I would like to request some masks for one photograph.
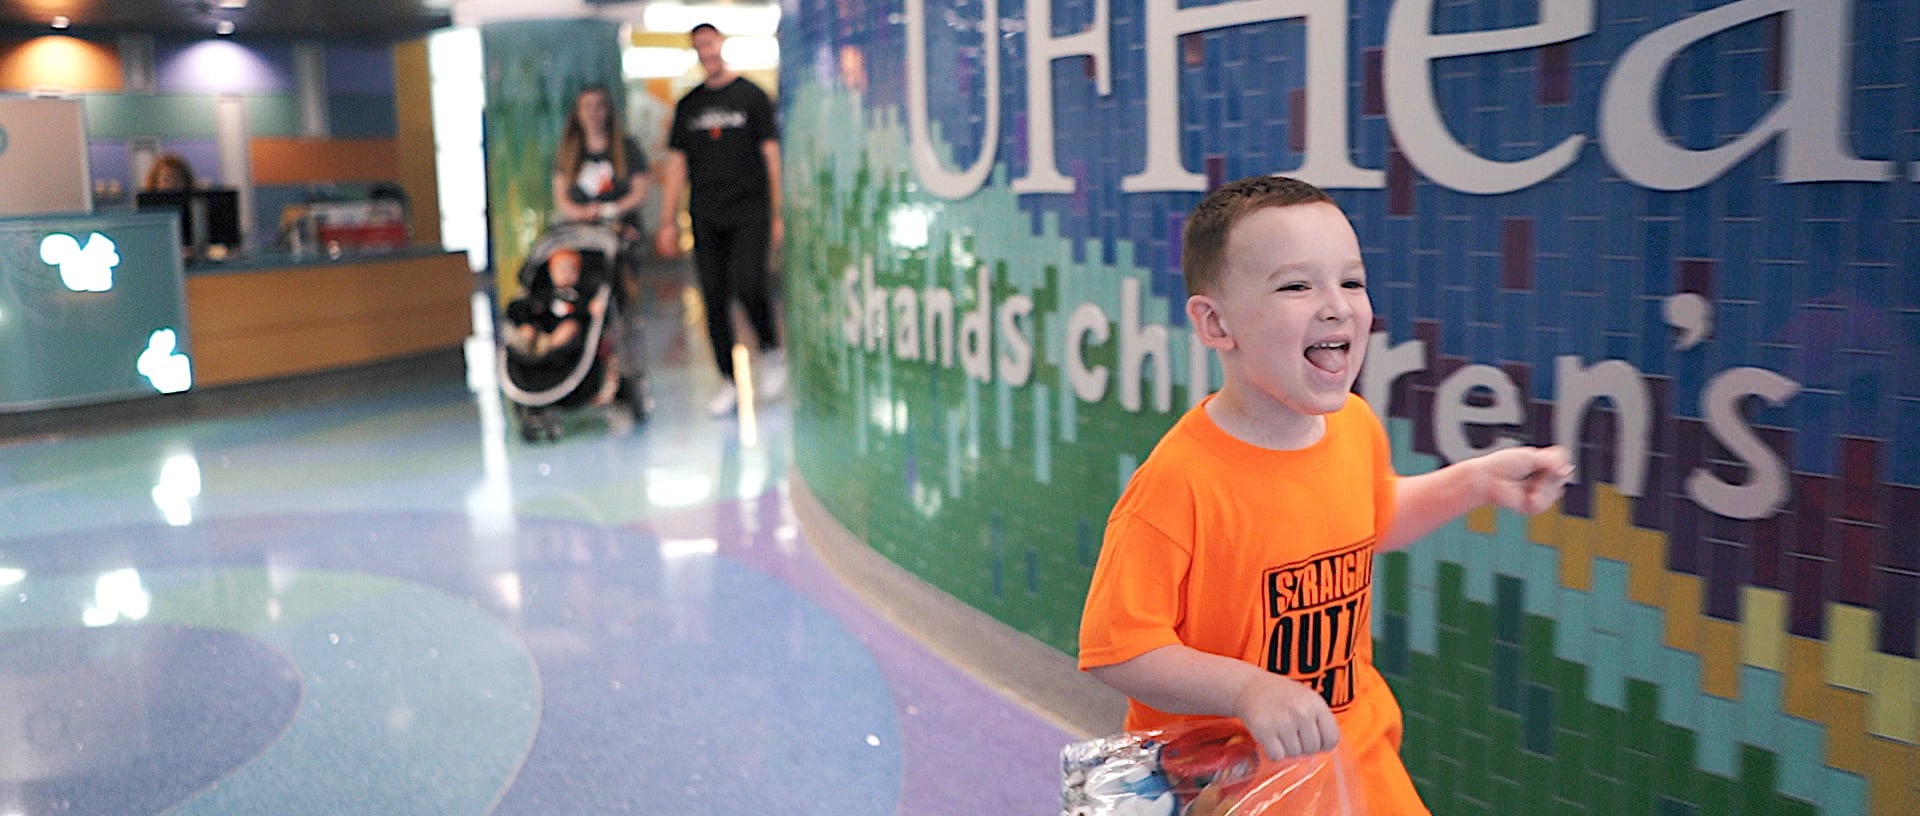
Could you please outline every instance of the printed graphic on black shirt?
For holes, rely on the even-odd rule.
[[[696,132],[705,131],[710,139],[719,139],[723,130],[745,128],[747,124],[747,114],[743,111],[718,108],[708,108],[689,121],[688,129]]]
[[[1262,578],[1267,634],[1265,661],[1266,670],[1296,679],[1317,690],[1336,713],[1351,705],[1354,695],[1353,665],[1360,637],[1370,636],[1356,624],[1366,617],[1373,564],[1373,544],[1370,540],[1338,552],[1268,570]]]

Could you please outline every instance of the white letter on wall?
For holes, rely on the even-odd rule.
[[[1084,402],[1098,402],[1104,397],[1109,372],[1105,366],[1087,367],[1085,360],[1085,345],[1081,341],[1084,336],[1091,335],[1093,345],[1105,344],[1111,335],[1111,328],[1107,315],[1097,306],[1091,303],[1082,303],[1070,315],[1065,335],[1068,376],[1076,395]]]
[[[1622,53],[1603,91],[1599,116],[1600,143],[1608,160],[1623,177],[1640,186],[1662,190],[1688,190],[1708,184],[1778,134],[1782,134],[1778,174],[1779,182],[1850,181],[1887,181],[1893,176],[1890,162],[1862,160],[1854,156],[1844,137],[1851,125],[1849,110],[1853,28],[1851,0],[1738,0],[1686,18],[1646,36]],[[1776,13],[1788,13],[1783,95],[1772,111],[1740,138],[1711,149],[1692,150],[1668,140],[1660,120],[1658,94],[1668,66],[1677,55],[1700,40],[1733,27]]]
[[[982,186],[993,166],[1000,137],[998,120],[1000,109],[999,48],[997,0],[983,0],[982,49],[986,72],[983,85],[986,111],[979,156],[964,172],[955,173],[948,170],[934,148],[929,121],[926,52],[925,0],[906,0],[908,89],[912,163],[922,185],[932,194],[945,199],[960,199],[970,196]]]
[[[1474,447],[1465,432],[1468,425],[1518,425],[1524,422],[1521,398],[1512,379],[1498,368],[1490,365],[1477,364],[1462,367],[1444,379],[1437,387],[1433,416],[1435,439],[1440,455],[1449,462],[1458,462],[1517,444],[1514,440],[1497,438],[1488,447]],[[1465,403],[1462,398],[1477,388],[1487,388],[1493,395],[1492,405],[1476,406]]]
[[[1556,406],[1554,414],[1554,442],[1574,453],[1577,466],[1578,433],[1591,402],[1603,397],[1610,399],[1616,418],[1616,487],[1623,495],[1637,497],[1643,494],[1651,427],[1651,394],[1639,372],[1622,360],[1607,360],[1588,368],[1582,368],[1579,358],[1570,354],[1556,357]],[[1578,481],[1583,478],[1577,471],[1572,480]]]
[[[1023,294],[1015,294],[1009,296],[1003,303],[998,312],[1000,354],[997,361],[998,380],[1009,386],[1020,387],[1027,384],[1033,372],[1032,342],[1021,328],[1034,309],[1033,299]]]
[[[1197,32],[1280,19],[1306,17],[1307,110],[1294,112],[1307,118],[1306,148],[1301,166],[1288,174],[1327,188],[1382,188],[1386,182],[1384,172],[1359,168],[1351,162],[1348,105],[1348,4],[1343,0],[1246,0],[1180,8],[1177,0],[1145,0],[1147,24],[1145,49],[1147,56],[1145,122],[1149,150],[1145,170],[1122,179],[1123,191],[1205,191],[1206,176],[1186,170],[1180,158],[1178,93],[1180,37]]]
[[[1710,381],[1702,397],[1709,431],[1732,453],[1746,462],[1750,475],[1745,485],[1734,486],[1720,479],[1705,468],[1695,468],[1684,482],[1689,496],[1710,512],[1736,519],[1765,519],[1777,513],[1788,497],[1788,477],[1786,465],[1745,423],[1741,408],[1746,397],[1757,396],[1778,407],[1800,390],[1800,384],[1775,372],[1749,367],[1725,370]]]
[[[1171,408],[1172,379],[1168,332],[1164,325],[1141,326],[1141,285],[1138,279],[1127,276],[1121,283],[1121,316],[1119,370],[1121,407],[1130,412],[1138,412],[1141,407],[1141,376],[1146,358],[1151,357],[1154,363],[1155,387],[1153,401],[1155,410],[1166,412]]]
[[[1065,57],[1087,55],[1093,60],[1097,95],[1105,97],[1111,94],[1111,74],[1109,52],[1109,2],[1094,2],[1095,17],[1090,29],[1073,35],[1057,37],[1052,34],[1052,0],[1029,0],[1027,7],[1026,50],[1028,114],[1027,119],[1027,173],[1011,182],[1011,190],[1016,193],[1074,193],[1074,180],[1059,173],[1054,152],[1052,62]]]
[[[1579,38],[1594,31],[1592,0],[1540,0],[1539,23],[1508,29],[1437,35],[1432,32],[1432,0],[1402,0],[1393,5],[1387,27],[1383,65],[1386,112],[1398,146],[1416,169],[1437,183],[1457,191],[1483,195],[1500,194],[1533,186],[1555,175],[1575,161],[1586,137],[1571,135],[1556,146],[1529,159],[1507,162],[1484,159],[1456,141],[1441,115],[1433,90],[1432,63],[1441,58],[1527,49]]]

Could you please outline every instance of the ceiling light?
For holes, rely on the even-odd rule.
[[[71,23],[69,17],[62,15],[58,15],[52,18],[51,25],[53,29],[64,30],[69,28]]]
[[[241,9],[247,6],[248,0],[220,0],[218,4],[220,8],[227,9]]]
[[[229,20],[222,20],[217,23],[215,29],[217,35],[224,36],[228,36],[233,34],[235,30],[235,24]]]

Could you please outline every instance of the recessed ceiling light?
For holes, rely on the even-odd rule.
[[[52,28],[62,30],[69,29],[71,22],[68,16],[62,15],[58,15],[52,18],[51,24]]]
[[[241,9],[247,6],[248,0],[220,0],[219,7],[225,9]]]
[[[229,20],[221,20],[216,25],[215,32],[221,36],[228,36],[234,33],[235,29],[235,24]]]

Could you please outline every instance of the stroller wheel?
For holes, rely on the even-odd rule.
[[[540,427],[530,421],[523,420],[520,427],[522,440],[528,443],[536,443],[542,440],[543,434]]]
[[[624,400],[633,419],[637,422],[644,422],[650,413],[643,377],[630,377],[621,379],[619,393],[619,398]]]

